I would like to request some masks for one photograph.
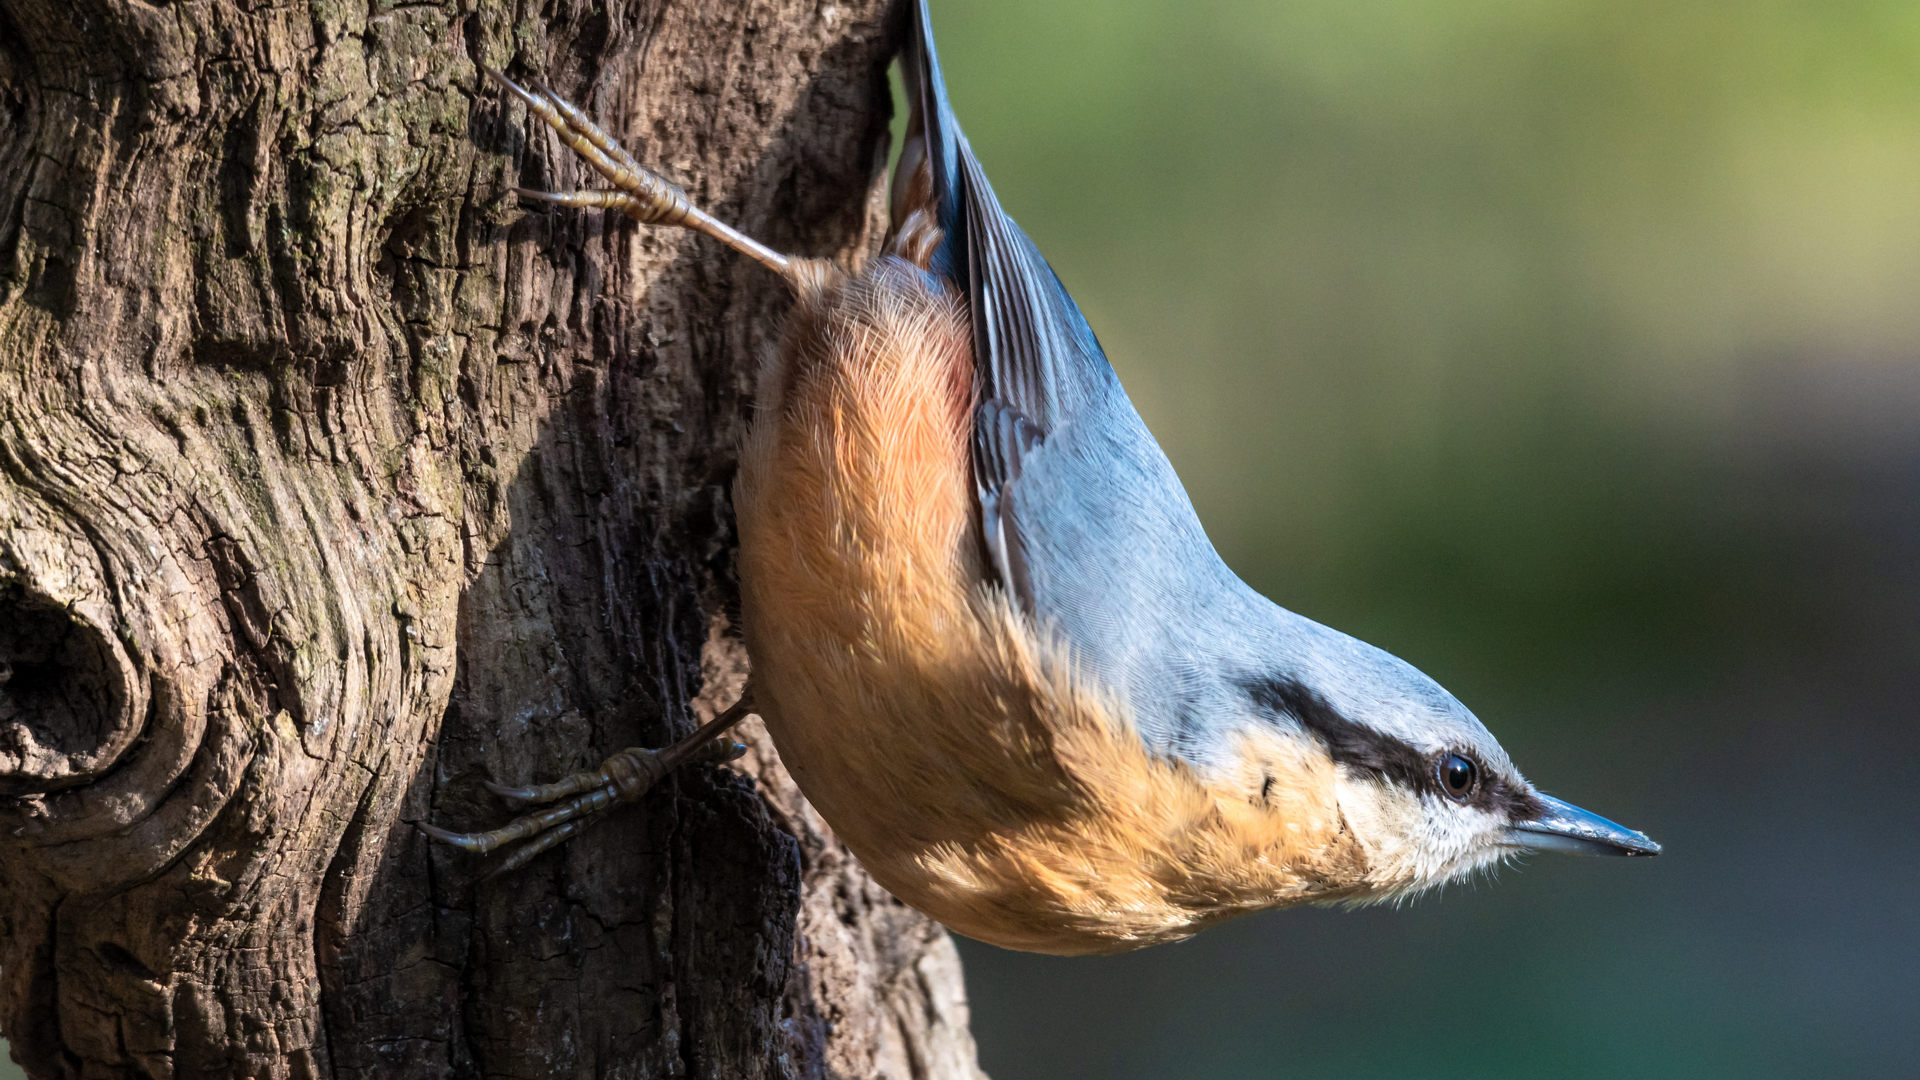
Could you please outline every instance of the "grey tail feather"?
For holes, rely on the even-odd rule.
[[[902,56],[902,71],[912,112],[908,138],[923,137],[931,173],[936,220],[945,236],[933,255],[933,268],[962,282],[966,281],[964,201],[960,163],[963,137],[951,110],[936,51],[927,0],[912,0]]]

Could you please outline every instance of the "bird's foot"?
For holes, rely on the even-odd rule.
[[[539,80],[532,80],[532,89],[522,86],[492,67],[483,67],[485,73],[525,103],[531,113],[552,128],[567,145],[616,189],[556,193],[516,187],[519,196],[577,208],[597,208],[621,211],[640,223],[685,227],[709,235],[765,265],[790,281],[795,280],[792,260],[717,219],[697,206],[683,189],[642,164],[580,110]]]
[[[688,737],[663,749],[631,747],[613,754],[596,769],[579,772],[552,783],[514,787],[486,781],[486,789],[517,806],[551,804],[492,830],[462,833],[420,822],[419,828],[435,840],[481,856],[522,841],[490,875],[498,875],[514,870],[587,828],[616,804],[637,801],[673,768],[696,762],[724,763],[740,756],[746,747],[722,734],[751,711],[751,703],[744,695],[738,703]]]

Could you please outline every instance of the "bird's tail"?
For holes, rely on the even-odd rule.
[[[892,206],[894,224],[898,226],[916,209],[929,209],[943,236],[932,255],[931,269],[965,281],[963,200],[960,162],[963,139],[949,103],[934,42],[927,0],[913,0],[908,6],[908,23],[901,58],[903,79],[910,108],[909,124],[893,181]],[[918,175],[924,163],[927,181],[923,187]]]

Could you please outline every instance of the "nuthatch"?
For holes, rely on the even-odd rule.
[[[516,800],[559,804],[492,833],[433,835],[479,853],[521,839],[516,866],[687,759],[725,755],[721,733],[749,711],[760,713],[799,787],[874,877],[897,896],[962,934],[1011,948],[1066,954],[1113,952],[1181,938],[1237,913],[1298,903],[1380,901],[1431,888],[1528,849],[1655,855],[1649,838],[1535,790],[1475,716],[1432,680],[1396,657],[1272,604],[1237,578],[1214,552],[1172,467],[1129,401],[1081,312],[1032,242],[1002,210],[948,105],[923,0],[914,2],[903,64],[913,114],[891,188],[892,234],[884,253],[856,273],[775,252],[713,219],[539,82],[529,91],[490,71],[614,187],[612,191],[522,195],[701,231],[773,269],[795,294],[781,347],[760,370],[760,401],[736,484],[743,628],[752,664],[749,698],[670,749],[621,751],[601,768],[552,785],[493,789]]]

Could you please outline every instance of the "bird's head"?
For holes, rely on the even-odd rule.
[[[1523,852],[1546,849],[1580,854],[1636,856],[1657,854],[1661,847],[1643,834],[1537,791],[1518,771],[1490,732],[1458,701],[1421,672],[1383,652],[1339,634],[1338,657],[1253,681],[1248,688],[1257,708],[1271,720],[1315,741],[1333,762],[1334,797],[1344,826],[1365,852],[1365,877],[1348,897],[1364,902],[1394,899],[1433,888]]]

